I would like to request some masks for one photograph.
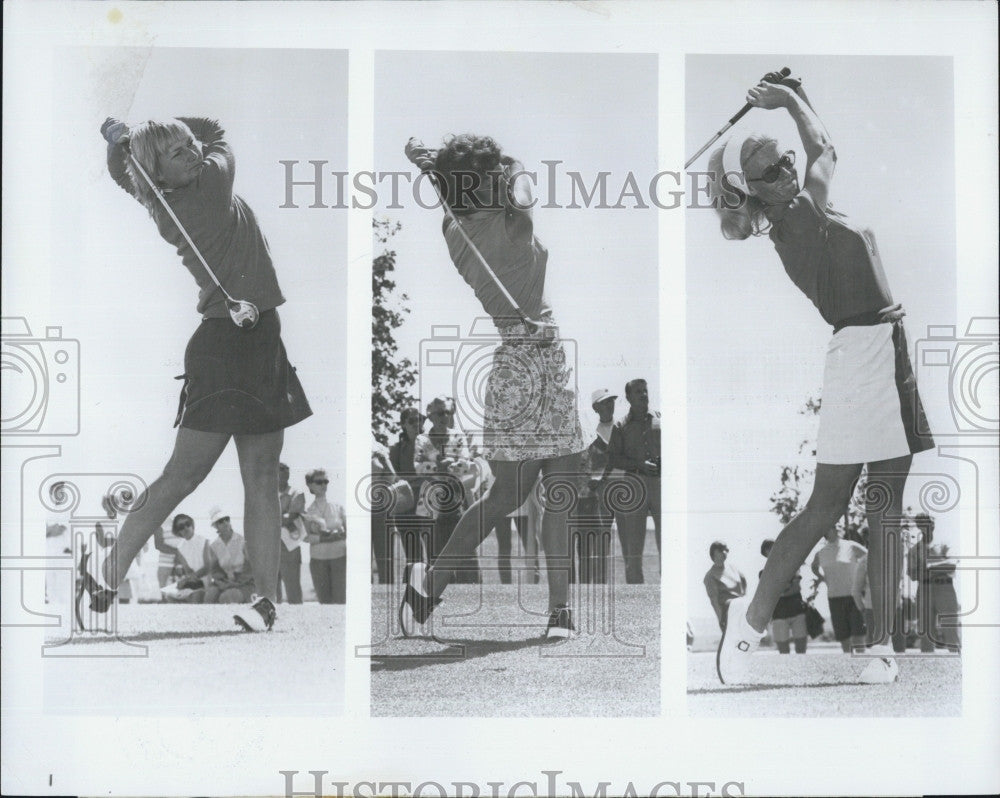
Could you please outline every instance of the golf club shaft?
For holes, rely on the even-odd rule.
[[[752,106],[747,102],[722,128],[699,149],[695,154],[691,156],[685,164],[685,170],[717,141],[743,117],[749,112]],[[791,72],[790,68],[784,67],[777,73],[769,73],[762,79],[771,82],[778,82],[773,80],[768,80],[773,76],[778,76],[780,78],[787,77]]]
[[[129,151],[128,155],[133,165],[142,176],[157,197],[163,207],[186,240],[211,278],[230,302],[239,302],[227,292],[174,212],[167,202],[160,189],[155,185],[136,158]]]

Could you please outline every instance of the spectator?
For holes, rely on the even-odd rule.
[[[304,523],[301,517],[305,510],[305,501],[303,492],[290,487],[289,482],[290,471],[286,463],[279,463],[279,502],[281,514],[279,577],[277,589],[277,601],[281,602],[283,595],[283,587],[289,604],[302,604],[303,596],[301,584],[302,547],[306,532]]]
[[[173,551],[175,560],[173,576],[175,581],[161,588],[161,594],[167,603],[203,603],[205,599],[205,580],[211,567],[208,540],[195,533],[195,524],[193,519],[185,514],[177,514],[172,521],[172,533],[168,544],[161,529],[154,532],[154,544],[159,552]]]
[[[831,620],[835,636],[845,653],[854,652],[863,653],[865,649],[866,633],[863,596],[867,564],[867,551],[859,543],[842,538],[838,529],[834,526],[827,534],[827,542],[814,556],[811,567],[818,580],[826,581]]]
[[[637,506],[628,511],[615,513],[620,543],[625,566],[626,583],[644,583],[642,558],[645,545],[647,516],[652,515],[658,554],[661,545],[660,474],[660,413],[649,411],[647,382],[643,379],[633,379],[626,384],[625,394],[630,407],[629,413],[614,425],[610,437],[607,470],[614,468],[624,470],[627,479],[637,479],[642,484],[635,487],[638,501]]]
[[[907,573],[917,584],[917,602],[921,652],[932,653],[939,644],[954,652],[960,651],[960,638],[958,624],[959,604],[954,586],[955,560],[948,558],[948,545],[933,545],[935,522],[928,514],[922,513],[914,516],[913,523],[921,533],[921,539],[910,549]]]
[[[454,429],[454,399],[440,396],[433,399],[426,407],[427,416],[431,422],[431,430],[418,436],[415,443],[414,466],[416,473],[424,478],[417,505],[417,514],[433,520],[430,559],[434,561],[449,539],[465,507],[464,478],[474,479],[469,451],[465,437]],[[474,551],[465,556],[446,564],[454,573],[454,582],[476,583],[480,581],[478,559]]]
[[[217,533],[217,537],[209,544],[210,584],[206,587],[204,602],[225,604],[248,602],[255,589],[244,537],[233,530],[229,516],[217,507],[212,509],[210,514],[211,522]]]
[[[713,564],[704,577],[703,582],[709,599],[718,619],[720,630],[725,631],[728,618],[728,608],[731,601],[746,594],[747,580],[743,574],[733,566],[727,563],[729,549],[722,541],[714,541],[710,546],[709,553]]]
[[[329,481],[326,471],[322,469],[313,469],[306,474],[307,488],[315,497],[303,516],[308,534],[306,539],[310,544],[310,568],[317,599],[322,604],[346,604],[346,515],[343,507],[328,501],[326,497]]]
[[[801,592],[801,576],[797,571],[782,592],[772,616],[771,626],[772,636],[780,654],[790,654],[790,642],[793,641],[796,653],[806,654],[808,635],[804,601]],[[760,550],[763,557],[767,558],[774,544],[774,539],[764,539]]]
[[[604,497],[609,457],[609,447],[613,426],[614,407],[617,396],[606,389],[597,389],[591,394],[592,407],[598,416],[596,436],[587,449],[590,477],[582,488],[575,514],[576,518],[573,528],[573,539],[571,543],[571,582],[603,584],[607,579],[607,559],[610,548],[610,534],[612,516],[606,505]]]
[[[403,408],[400,414],[400,438],[389,449],[389,460],[396,476],[407,481],[414,497],[418,497],[424,480],[416,473],[415,464],[416,441],[422,432],[424,418],[416,407]],[[411,565],[423,560],[422,539],[431,535],[430,524],[415,513],[415,506],[411,506],[404,511],[395,511],[391,520],[400,538],[405,558],[405,564],[403,581],[407,582]],[[379,541],[373,530],[373,544],[379,581],[384,584],[390,580],[392,544],[386,532]]]

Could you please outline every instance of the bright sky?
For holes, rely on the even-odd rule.
[[[149,482],[159,474],[171,453],[184,349],[198,322],[196,285],[171,246],[161,239],[145,209],[119,189],[106,174],[104,144],[97,129],[107,114],[134,122],[174,116],[209,116],[221,120],[237,158],[235,190],[250,203],[268,240],[286,302],[280,309],[283,339],[312,405],[313,417],[286,431],[283,460],[290,465],[292,483],[303,489],[305,471],[325,465],[332,479],[330,495],[343,502],[344,440],[343,400],[346,221],[343,212],[284,209],[284,174],[279,159],[329,158],[331,169],[345,169],[347,60],[345,51],[157,48],[154,52],[113,48],[74,48],[61,51],[54,66],[54,115],[63,129],[54,139],[51,171],[39,171],[38,180],[51,181],[51,215],[40,228],[51,232],[51,259],[5,267],[5,312],[26,316],[34,334],[44,336],[44,326],[62,325],[63,336],[80,340],[81,434],[64,440],[60,469],[70,472],[135,473]],[[241,530],[243,494],[234,447],[231,443],[208,479],[177,509],[195,517],[201,534],[212,535],[207,518],[213,504],[223,506]],[[323,91],[315,90],[321,74]]]
[[[571,203],[569,171],[579,171],[589,188],[601,170],[608,172],[608,205],[615,204],[629,169],[648,180],[657,169],[657,59],[643,55],[492,53],[487,58],[473,52],[379,52],[375,60],[375,163],[377,170],[417,172],[402,154],[406,142],[412,135],[437,148],[445,135],[470,132],[492,136],[504,150],[540,174],[536,196],[546,198],[550,187],[542,160],[560,160],[555,186],[557,203]],[[585,433],[589,436],[596,422],[588,397],[595,388],[607,387],[620,395],[617,413],[627,412],[623,391],[626,380],[639,376],[649,379],[652,405],[657,406],[658,343],[657,324],[657,232],[655,210],[551,209],[535,208],[535,233],[550,251],[545,292],[560,324],[570,358],[575,357]],[[391,198],[382,195],[383,214],[404,225],[390,245],[397,252],[397,289],[409,295],[411,313],[397,335],[401,355],[418,360],[422,340],[429,337],[433,325],[458,325],[464,336],[484,311],[452,265],[441,232],[442,211],[422,208],[405,192],[399,209],[385,209]],[[421,370],[422,405],[438,393],[455,394],[451,370],[439,367]],[[483,367],[459,372],[458,382],[465,387],[484,375],[490,359],[473,358]],[[429,206],[433,195],[422,194]]]
[[[722,238],[714,210],[690,210],[687,215],[686,250],[688,303],[688,470],[689,504],[688,601],[692,617],[712,614],[700,580],[710,565],[708,546],[716,538],[730,544],[730,559],[755,585],[763,560],[759,553],[760,541],[781,531],[777,517],[768,511],[770,495],[779,487],[780,466],[798,462],[798,444],[807,437],[815,438],[817,421],[797,414],[809,396],[819,396],[826,345],[832,332],[809,302],[787,278],[768,238],[733,243]],[[688,56],[686,76],[686,153],[693,153],[744,104],[746,91],[765,73],[788,65],[798,77],[833,140],[839,156],[830,201],[853,219],[867,222],[876,233],[894,300],[904,303],[910,350],[930,325],[956,325],[956,271],[953,77],[950,58],[770,56]],[[754,110],[732,130],[773,132],[805,160],[788,112]],[[947,384],[918,369],[918,379],[932,429],[953,428],[947,407]],[[919,489],[939,472],[954,473],[951,465],[932,452],[916,457],[904,501],[917,507]],[[957,513],[938,515],[938,540],[957,543]],[[706,170],[709,152],[690,168]]]

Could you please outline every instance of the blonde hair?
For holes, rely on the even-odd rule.
[[[766,234],[771,226],[764,212],[765,205],[761,200],[736,186],[729,180],[723,163],[725,144],[713,152],[709,159],[709,172],[716,178],[709,183],[710,195],[713,206],[720,218],[720,225],[724,238],[732,240],[741,240]],[[740,167],[745,167],[745,161],[751,154],[767,144],[778,142],[772,137],[756,133],[752,133],[746,136],[740,147]]]
[[[159,209],[158,202],[154,192],[145,179],[137,170],[132,160],[134,158],[150,178],[159,186],[159,158],[167,153],[174,144],[193,136],[187,125],[175,118],[162,122],[151,120],[140,124],[130,130],[129,137],[129,145],[131,156],[125,158],[125,167],[136,197],[147,209],[154,218]]]

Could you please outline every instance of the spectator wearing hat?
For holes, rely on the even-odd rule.
[[[718,619],[720,630],[725,631],[730,601],[746,595],[747,583],[746,577],[737,569],[727,562],[729,550],[727,545],[720,541],[714,541],[709,547],[709,554],[713,564],[706,573],[703,582],[709,599]]]
[[[281,601],[284,593],[289,604],[302,604],[303,594],[301,584],[302,546],[305,541],[306,532],[304,523],[301,517],[305,510],[305,500],[303,492],[291,487],[289,483],[290,471],[288,465],[282,462],[278,466],[279,482],[279,502],[281,514],[279,576],[277,591],[277,601]]]
[[[623,479],[638,482],[628,486],[630,494],[635,493],[636,501],[626,510],[614,511],[625,568],[626,582],[632,584],[644,582],[642,558],[645,545],[647,516],[652,515],[658,555],[661,543],[660,466],[660,413],[649,409],[648,388],[645,379],[634,379],[625,384],[625,395],[630,407],[628,414],[613,425],[608,448],[607,470],[619,469],[625,473]]]
[[[210,542],[208,554],[210,562],[209,578],[211,583],[205,589],[205,603],[219,603],[224,604],[249,602],[254,590],[252,574],[244,538],[233,529],[229,515],[216,506],[210,513],[210,520],[217,533],[216,539]]]
[[[917,605],[921,652],[932,653],[937,646],[943,646],[956,653],[961,649],[958,622],[959,605],[954,585],[956,561],[948,557],[948,545],[933,543],[935,520],[925,512],[914,516],[913,523],[921,534],[921,539],[909,550],[907,574],[917,585]]]
[[[191,516],[181,513],[173,518],[171,528],[172,533],[168,543],[162,529],[154,531],[154,545],[160,552],[173,551],[175,559],[174,574],[175,581],[161,588],[163,599],[170,603],[203,603],[205,599],[205,582],[211,568],[208,540],[195,532],[195,523]]]
[[[403,478],[410,485],[413,497],[419,497],[424,479],[416,473],[415,458],[417,441],[422,432],[425,418],[416,407],[406,407],[400,413],[400,432],[398,440],[389,449],[389,460],[397,478]],[[432,524],[416,514],[414,505],[404,511],[394,513],[391,521],[401,540],[406,562],[404,581],[408,578],[409,570],[412,564],[423,560],[422,539],[430,537]],[[373,535],[373,544],[380,583],[390,582],[392,545],[390,540],[376,541]],[[380,561],[380,547],[384,547],[384,561]]]
[[[306,474],[306,486],[314,498],[303,516],[307,531],[307,540],[310,544],[310,568],[317,599],[322,604],[346,604],[346,514],[343,507],[327,500],[329,480],[325,469],[313,469]]]
[[[437,396],[426,406],[426,413],[432,428],[418,436],[415,443],[414,466],[416,473],[423,478],[417,506],[417,514],[433,520],[430,560],[434,561],[449,539],[466,505],[464,480],[475,480],[468,444],[463,434],[454,429],[455,404],[451,397]],[[474,550],[470,555],[447,564],[454,572],[454,582],[476,583],[480,581],[478,561]]]
[[[610,547],[610,531],[613,518],[610,510],[606,507],[604,494],[606,482],[605,475],[608,470],[609,448],[612,433],[615,402],[618,396],[604,387],[591,392],[591,405],[598,418],[595,437],[588,447],[589,478],[581,488],[572,526],[571,567],[571,582],[603,584],[607,579],[607,560]]]

